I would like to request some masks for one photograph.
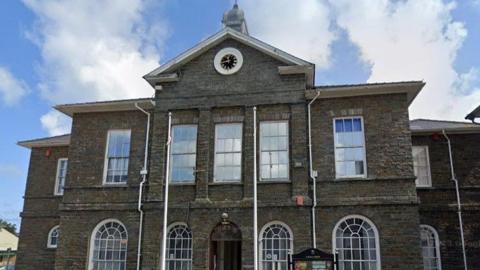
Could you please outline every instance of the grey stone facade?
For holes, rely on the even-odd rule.
[[[166,83],[155,94],[155,106],[152,110],[148,181],[143,198],[145,215],[142,248],[142,269],[160,269],[168,114],[172,112],[173,124],[198,124],[195,184],[170,185],[168,224],[183,222],[189,225],[193,235],[193,269],[211,269],[211,232],[221,220],[222,213],[228,213],[230,221],[241,229],[241,269],[253,269],[253,158],[255,154],[253,148],[253,107],[257,107],[257,121],[287,120],[289,124],[289,182],[258,182],[258,230],[271,221],[280,221],[288,225],[293,235],[293,249],[295,253],[312,246],[311,212],[313,184],[309,178],[307,102],[311,101],[306,98],[307,82],[304,74],[280,75],[277,68],[286,64],[236,40],[227,39],[199,55],[177,70],[178,81]],[[462,269],[452,186],[448,179],[448,155],[443,142],[434,146],[428,137],[412,136],[409,126],[407,93],[375,94],[318,99],[312,106],[313,166],[318,172],[317,186],[316,235],[318,249],[332,252],[332,232],[339,221],[348,215],[360,215],[370,219],[378,231],[381,269],[423,269],[419,228],[420,224],[430,224],[440,232],[443,269]],[[145,143],[146,117],[141,111],[74,113],[70,147],[32,148],[20,237],[17,269],[87,269],[90,238],[96,225],[103,220],[113,218],[120,220],[128,230],[127,269],[136,269],[139,222],[137,203]],[[479,267],[478,176],[478,152],[471,147],[478,139],[477,134],[453,137],[459,179],[463,180],[462,195],[471,205],[464,210],[470,267]],[[367,170],[367,177],[360,179],[336,179],[333,136],[333,118],[346,116],[361,116],[364,122]],[[213,167],[216,123],[243,123],[242,175],[240,183],[213,183]],[[114,187],[102,185],[107,130],[125,128],[132,130],[128,184]],[[414,144],[430,144],[434,188],[416,190],[412,162],[412,140]],[[241,71],[231,76],[221,76],[213,69],[213,57],[223,47],[235,47],[241,51],[245,59]],[[68,156],[69,162],[64,197],[53,197],[57,158]],[[60,224],[61,232],[58,248],[54,250],[45,248],[48,231],[56,224]],[[47,149],[54,149],[48,159],[43,155]]]

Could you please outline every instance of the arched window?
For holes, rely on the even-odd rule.
[[[288,269],[287,264],[288,254],[293,252],[293,235],[290,229],[286,224],[279,222],[271,222],[264,226],[260,233],[260,269],[265,270],[284,270]]]
[[[168,230],[167,241],[166,260],[167,270],[192,270],[192,234],[190,228],[186,224],[182,223],[173,223]]]
[[[424,269],[429,270],[441,270],[440,250],[439,245],[439,239],[438,234],[434,228],[430,226],[426,225],[420,225],[420,229],[422,250]]]
[[[101,222],[97,225],[92,234],[90,245],[90,255],[89,270],[95,270],[111,269],[114,270],[126,270],[126,265],[128,236],[125,226],[117,220],[110,219]]]
[[[338,251],[339,270],[347,269],[357,270],[377,270],[381,269],[380,264],[380,257],[378,232],[374,224],[364,216],[352,215],[341,219],[334,228],[332,243],[333,249]]]
[[[57,248],[60,231],[58,224],[57,226],[55,226],[49,231],[47,243],[47,247],[50,248]]]

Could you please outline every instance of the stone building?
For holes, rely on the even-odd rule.
[[[479,155],[472,144],[479,139],[480,127],[473,124],[425,120],[409,121],[408,107],[425,84],[418,81],[347,85],[315,85],[314,65],[249,36],[242,10],[236,6],[223,17],[224,29],[145,76],[155,91],[154,98],[59,105],[54,108],[72,118],[72,134],[19,142],[23,146],[32,149],[20,233],[17,269],[163,269],[245,269],[254,269],[256,259],[260,270],[287,269],[287,255],[313,247],[329,252],[338,251],[339,269],[463,269],[461,237],[457,215],[455,186],[450,176],[449,155],[443,130],[450,136],[463,208],[466,258],[471,270],[480,267],[479,251]]]

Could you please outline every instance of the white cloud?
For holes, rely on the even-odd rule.
[[[70,132],[70,119],[61,113],[57,111],[52,110],[42,116],[41,116],[40,120],[43,127],[48,131],[51,136],[66,134]]]
[[[168,34],[166,23],[155,17],[156,21],[147,23],[143,16],[151,2],[147,0],[128,0],[108,1],[86,0],[55,0],[51,1],[29,0],[24,0],[25,5],[34,12],[37,18],[32,32],[28,34],[32,41],[36,43],[41,50],[42,60],[40,64],[40,73],[41,81],[38,86],[42,97],[53,104],[63,103],[131,98],[152,96],[154,91],[141,77],[158,66],[160,56],[158,52]],[[53,134],[59,131],[56,125],[64,121],[55,121],[51,112],[42,118],[42,124]]]
[[[462,86],[462,81],[469,80],[468,74],[464,75],[458,74],[453,65],[458,51],[467,35],[467,30],[463,24],[452,19],[451,11],[456,7],[454,2],[445,3],[440,0],[417,1],[413,0],[401,1],[371,0],[352,1],[344,0],[330,0],[336,12],[338,25],[348,32],[350,40],[360,48],[362,60],[371,64],[371,74],[368,82],[408,80],[425,80],[427,84],[412,106],[410,112],[412,118],[423,117],[461,120],[468,112],[472,105],[480,102],[479,92],[464,93],[455,87]]]
[[[7,68],[0,66],[0,94],[5,104],[10,106],[15,104],[19,102],[21,98],[25,96],[28,91],[28,87],[25,82],[14,77],[14,76]]]
[[[331,21],[331,17],[330,10],[326,2],[322,0],[304,0],[300,1],[282,0],[253,0],[251,1],[242,1],[241,6],[245,11],[247,22],[249,28],[250,34],[278,48],[304,59],[315,63],[317,68],[326,68],[330,65],[331,44],[336,38],[336,34],[330,29]]]

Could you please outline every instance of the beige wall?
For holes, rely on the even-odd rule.
[[[0,251],[6,250],[9,248],[11,248],[13,250],[17,250],[18,241],[18,237],[17,236],[2,228],[0,228]]]

